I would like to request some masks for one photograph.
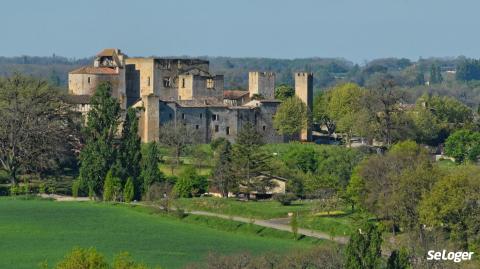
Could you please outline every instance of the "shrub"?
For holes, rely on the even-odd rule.
[[[39,193],[41,194],[45,194],[46,192],[46,185],[45,183],[41,183],[39,186]]]
[[[124,201],[128,203],[132,201],[134,197],[134,188],[133,179],[130,177],[129,177],[124,187]]]
[[[103,269],[107,269],[110,267],[105,260],[104,256],[102,255],[93,248],[86,249],[80,248],[74,248],[70,253],[66,255],[64,259],[57,264],[56,269],[83,269],[88,268]]]
[[[296,200],[297,197],[292,193],[288,193],[284,194],[275,194],[273,197],[274,199],[280,203],[285,206],[287,205],[291,205],[292,201]]]
[[[112,171],[110,170],[107,174],[106,178],[105,178],[103,194],[103,200],[106,201],[113,201],[117,200],[118,196],[119,196],[121,187],[119,178],[114,177]]]
[[[174,187],[174,191],[177,196],[186,198],[198,195],[206,192],[208,183],[205,177],[197,174],[196,170],[192,167],[188,167],[181,173]]]
[[[78,195],[80,187],[80,182],[79,180],[75,180],[72,185],[72,196],[76,198],[77,196],[78,198]]]
[[[14,184],[13,183],[10,187],[10,195],[15,196],[19,194],[20,192],[18,185]]]

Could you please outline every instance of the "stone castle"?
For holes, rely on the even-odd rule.
[[[196,59],[160,58],[129,58],[118,49],[105,49],[95,56],[93,66],[86,66],[69,72],[69,89],[70,99],[83,114],[89,111],[89,99],[94,93],[98,85],[103,82],[110,82],[112,89],[112,96],[118,99],[122,109],[133,107],[142,108],[139,117],[139,134],[143,142],[148,142],[157,140],[159,136],[159,129],[168,122],[183,123],[197,130],[202,142],[207,143],[214,139],[222,137],[234,142],[238,133],[246,123],[251,123],[260,132],[264,135],[265,142],[272,143],[285,141],[285,137],[277,133],[273,126],[273,118],[281,101],[275,99],[275,73],[269,72],[249,72],[249,80],[248,91],[234,91],[224,90],[224,76],[210,73],[208,61]],[[295,93],[312,110],[313,90],[313,77],[311,73],[300,72],[295,74]],[[306,141],[311,141],[311,129],[303,131],[299,139]]]

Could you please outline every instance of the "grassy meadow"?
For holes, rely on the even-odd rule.
[[[227,220],[212,219],[196,216],[189,216],[182,220],[158,214],[151,209],[91,202],[62,202],[1,198],[0,203],[0,251],[1,255],[0,268],[38,268],[40,262],[47,261],[51,267],[74,247],[95,247],[110,259],[119,252],[127,251],[137,260],[152,266],[162,266],[162,268],[181,268],[187,264],[201,262],[211,251],[226,254],[244,252],[259,254],[267,252],[286,252],[294,249],[309,248],[318,242],[301,240],[297,241],[292,240],[289,233],[260,229],[248,224],[234,224]]]

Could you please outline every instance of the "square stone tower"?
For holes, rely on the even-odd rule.
[[[249,87],[250,97],[256,94],[263,96],[266,100],[271,100],[275,99],[274,91],[275,89],[275,73],[271,72],[249,72]]]
[[[295,80],[295,95],[299,98],[306,104],[310,114],[313,109],[313,73],[302,72],[298,72],[294,74]],[[312,133],[311,126],[306,127],[308,128],[301,132],[300,139],[304,141],[312,141]]]

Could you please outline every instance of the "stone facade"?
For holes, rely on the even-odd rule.
[[[313,74],[304,72],[298,72],[294,74],[295,78],[295,95],[301,99],[307,106],[308,109],[311,113],[313,110]],[[310,127],[302,131],[300,135],[300,139],[304,141],[312,141],[312,131]]]
[[[273,119],[280,102],[274,99],[275,79],[275,73],[267,72],[249,72],[249,91],[224,91],[224,79],[222,75],[211,74],[209,70],[209,61],[196,59],[146,58],[129,58],[117,49],[106,49],[96,56],[93,67],[83,67],[69,73],[69,91],[77,105],[81,105],[83,114],[87,112],[88,103],[84,104],[95,91],[96,87],[102,82],[106,81],[112,84],[112,95],[118,98],[123,109],[131,106],[141,108],[139,123],[139,134],[143,142],[158,141],[160,127],[165,124],[172,121],[178,124],[185,124],[196,130],[201,141],[207,143],[217,138],[226,138],[233,143],[244,125],[250,123],[264,136],[265,142],[270,143],[284,142],[285,138],[277,133],[273,126]],[[311,74],[303,73],[295,73],[296,93],[311,108],[313,90]],[[263,100],[249,100],[254,93],[263,96]],[[306,141],[311,139],[311,134],[305,136]]]

